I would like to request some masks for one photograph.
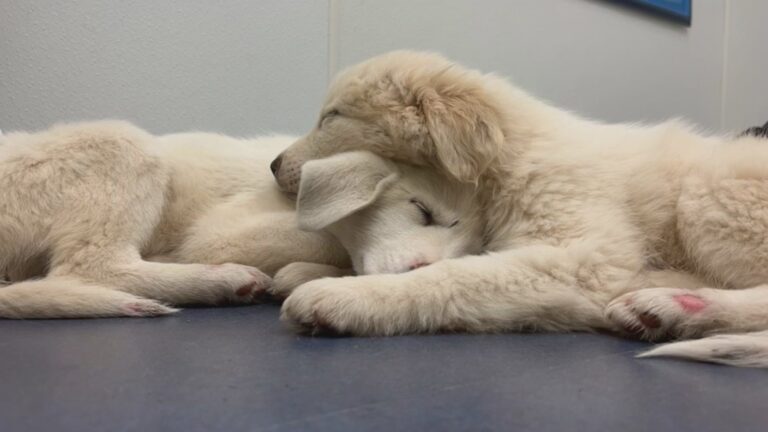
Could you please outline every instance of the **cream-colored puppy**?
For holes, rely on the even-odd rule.
[[[316,280],[300,286],[283,304],[284,317],[305,327],[317,326],[360,335],[382,335],[449,330],[483,331],[536,330],[614,330],[651,340],[752,332],[748,335],[719,336],[664,346],[649,354],[673,355],[741,365],[768,366],[768,160],[768,144],[754,137],[728,138],[701,135],[678,121],[652,126],[602,124],[582,118],[542,102],[500,78],[466,69],[435,54],[396,52],[374,58],[341,73],[331,87],[317,126],[274,161],[276,181],[286,190],[295,191],[301,167],[307,161],[350,150],[367,150],[387,158],[431,167],[456,180],[476,186],[476,200],[487,225],[484,235],[486,255],[444,260],[408,273]]]
[[[313,279],[358,274],[403,273],[446,259],[479,253],[482,248],[482,225],[472,187],[440,175],[434,171],[391,162],[367,152],[351,152],[308,162],[303,166],[298,197],[298,223],[301,228],[310,231],[325,231],[333,234],[350,254],[353,268],[351,272],[322,264],[300,263],[290,264],[278,272],[272,292],[276,297],[286,297],[297,285]]]
[[[12,133],[0,137],[0,276],[5,276],[5,287],[0,288],[0,318],[31,318],[164,315],[175,311],[168,305],[246,303],[261,297],[270,286],[270,275],[291,262],[302,261],[346,267],[350,264],[344,249],[329,234],[302,232],[297,227],[293,200],[276,189],[267,164],[294,139],[281,136],[244,140],[213,134],[196,133],[153,136],[125,122],[97,122],[58,126],[40,133]]]

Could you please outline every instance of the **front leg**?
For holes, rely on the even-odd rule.
[[[600,255],[572,249],[547,246],[531,246],[502,253],[447,260],[404,274],[360,276],[317,280],[300,286],[287,299],[282,308],[283,319],[310,333],[329,332],[358,335],[388,335],[427,332],[450,331],[488,332],[518,330],[591,330],[611,327],[603,316],[603,307],[619,287],[623,287],[635,272],[613,266],[601,260]]]
[[[283,300],[289,296],[296,288],[310,281],[323,278],[335,278],[352,275],[354,274],[352,269],[342,269],[334,266],[322,264],[302,262],[296,262],[287,265],[278,271],[274,277],[273,283],[268,291],[271,296],[277,300]]]

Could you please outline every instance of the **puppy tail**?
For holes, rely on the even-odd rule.
[[[178,310],[155,301],[105,287],[87,284],[75,279],[54,277],[27,281],[0,286],[0,318],[11,319],[87,318],[104,317],[143,317],[167,315]]]
[[[762,331],[743,334],[719,335],[696,340],[683,341],[666,344],[640,354],[638,357],[671,357],[743,367],[768,368],[768,331]]]

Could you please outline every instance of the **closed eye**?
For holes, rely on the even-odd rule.
[[[420,211],[423,219],[423,226],[429,226],[434,225],[434,217],[432,211],[419,201],[415,199],[410,199],[410,203],[414,204]]]
[[[321,128],[325,122],[329,119],[339,115],[341,113],[336,109],[332,109],[324,114],[321,118],[318,127]]]

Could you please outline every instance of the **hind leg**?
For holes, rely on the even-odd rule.
[[[691,177],[684,181],[678,206],[678,231],[687,256],[699,273],[709,281],[709,285],[720,288],[683,289],[677,288],[649,288],[626,294],[613,301],[607,308],[608,318],[627,331],[650,340],[697,337],[715,333],[752,331],[768,329],[768,223],[768,179],[758,177],[732,178],[713,178]]]
[[[137,254],[135,259],[130,260],[118,259],[107,259],[96,265],[91,265],[87,269],[64,266],[53,270],[51,276],[67,275],[107,285],[121,291],[175,305],[215,305],[237,303],[250,303],[262,299],[271,284],[271,279],[256,268],[235,264],[212,265],[161,263],[142,261]]]
[[[158,302],[102,286],[87,284],[72,278],[48,277],[44,279],[24,281],[0,288],[0,318],[11,319],[77,318],[112,317],[150,317],[170,314],[177,311]]]
[[[163,202],[163,182],[152,183],[146,182],[137,189],[143,194],[134,193],[125,199],[115,200],[109,204],[95,205],[85,213],[71,214],[69,224],[56,225],[51,255],[51,276],[71,276],[90,282],[109,286],[125,292],[175,305],[210,305],[230,303],[248,303],[261,298],[271,283],[271,279],[256,268],[235,264],[212,265],[163,263],[146,261],[141,258],[139,247],[148,241],[159,217]],[[98,199],[107,198],[93,193]]]
[[[711,179],[693,177],[685,179],[678,204],[678,232],[688,258],[699,273],[710,280],[714,286],[726,288],[748,288],[768,283],[768,178],[737,178]]]
[[[148,241],[160,216],[164,197],[163,182],[148,182],[137,179],[136,192],[127,192],[110,203],[102,202],[92,206],[86,214],[81,207],[75,214],[65,214],[71,223],[58,225],[52,230],[54,238],[51,255],[51,276],[74,277],[88,282],[110,286],[125,292],[175,305],[211,305],[229,303],[248,303],[260,298],[272,282],[270,278],[256,268],[235,264],[210,265],[151,262],[141,259],[139,247]],[[108,197],[93,192],[95,199],[100,200]]]
[[[40,174],[27,170],[22,178],[30,183],[28,190],[32,195],[16,201],[24,202],[40,200],[41,195],[50,195],[50,223],[46,237],[50,259],[50,277],[71,277],[95,285],[113,287],[124,292],[173,304],[216,304],[230,301],[249,302],[269,285],[270,279],[256,269],[235,265],[210,266],[154,263],[143,261],[140,256],[140,249],[149,242],[163,211],[169,175],[162,161],[149,150],[152,138],[141,134],[117,133],[114,126],[97,126],[81,127],[68,135],[60,136],[47,149],[52,157],[27,163]],[[17,188],[17,194],[27,193],[25,189]]]
[[[621,296],[609,304],[606,310],[608,319],[629,335],[635,336],[648,340],[660,340],[693,338],[722,333],[737,333],[753,331],[768,330],[768,285],[740,290],[729,290],[708,288],[694,289],[670,288],[652,288],[639,290]]]

